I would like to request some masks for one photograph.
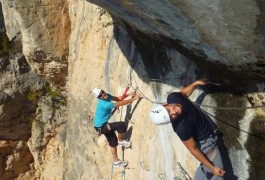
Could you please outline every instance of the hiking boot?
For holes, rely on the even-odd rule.
[[[119,146],[123,146],[123,147],[127,148],[131,146],[131,142],[126,140],[123,140],[119,142],[118,143]]]
[[[123,166],[124,167],[125,167],[129,164],[128,163],[127,161],[123,161],[119,160],[120,161],[113,162],[113,165],[115,168]]]

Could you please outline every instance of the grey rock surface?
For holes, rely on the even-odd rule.
[[[124,26],[130,33],[135,41],[141,41],[143,38],[148,39],[150,46],[154,40],[164,44],[165,46],[173,48],[183,54],[195,63],[203,73],[207,73],[208,76],[216,74],[210,78],[216,81],[224,81],[234,83],[239,81],[258,80],[264,79],[264,67],[265,49],[264,26],[262,23],[264,20],[264,1],[249,1],[245,0],[240,2],[240,6],[236,1],[213,1],[209,0],[197,1],[172,1],[168,0],[156,1],[143,1],[139,0],[127,1],[87,0],[90,2],[96,4],[109,12],[116,21]]]

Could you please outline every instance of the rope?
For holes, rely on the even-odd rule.
[[[161,102],[157,102],[152,100],[145,95],[138,87],[138,85],[135,77],[133,73],[131,72],[134,82],[136,86],[136,88],[134,88],[131,84],[132,89],[133,89],[143,98],[152,103],[161,104],[163,104]]]
[[[111,180],[112,180],[114,169],[113,163],[112,162],[111,173]]]
[[[228,109],[233,110],[241,110],[252,109],[265,108],[265,105],[257,106],[241,107],[221,107],[206,105],[199,104],[193,101],[192,101],[193,103],[202,107],[206,107],[215,109],[219,109],[228,110]],[[157,102],[153,100],[152,100],[142,93],[138,87],[136,80],[134,75],[133,74],[133,78],[137,88],[138,88],[137,91],[132,85],[132,88],[136,90],[141,97],[142,97],[148,101],[152,103],[161,104],[163,103],[161,102]]]
[[[193,103],[200,106],[205,107],[216,109],[219,109],[230,110],[228,109],[233,110],[241,110],[252,109],[265,108],[265,105],[257,106],[240,107],[218,107],[214,106],[206,105],[199,104],[193,101]]]
[[[265,105],[257,106],[241,107],[221,107],[206,105],[199,104],[193,101],[192,101],[193,103],[198,105],[202,107],[206,107],[216,109],[223,109],[240,110],[252,109],[265,108]],[[133,73],[131,71],[130,74],[130,78],[132,75],[135,85],[136,83],[136,88],[134,88],[131,84],[133,83],[130,83],[130,86],[143,98],[152,103],[161,104],[163,103],[161,102],[157,102],[153,100],[152,100],[145,95],[138,87],[138,85],[135,77]]]
[[[125,90],[120,99],[121,101],[125,99],[128,91],[129,89],[130,86],[131,88],[131,77],[129,76],[127,83],[128,84]],[[126,167],[125,168],[124,166],[122,171],[120,171],[121,176],[121,180],[125,180],[126,171],[125,173]],[[120,121],[122,121],[123,110],[123,106],[121,106]],[[125,148],[123,146],[122,148],[122,161],[124,161],[124,152]],[[132,69],[131,67],[130,74],[131,74]],[[112,113],[113,115],[115,111],[113,111]],[[113,170],[112,168],[112,172],[113,174]],[[117,107],[116,109],[118,109]],[[111,176],[112,178],[112,175]]]
[[[218,121],[221,122],[226,125],[238,130],[253,136],[260,139],[265,140],[265,138],[261,136],[255,134],[239,128],[224,121],[214,116],[206,111],[202,109],[201,109],[203,112],[214,118]]]

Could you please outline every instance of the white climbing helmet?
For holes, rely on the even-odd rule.
[[[101,91],[103,90],[99,88],[94,88],[93,91],[92,91],[94,96],[98,98],[98,96],[99,96]]]
[[[157,125],[163,125],[169,123],[170,123],[170,118],[168,112],[165,107],[159,104],[156,104],[156,106],[152,108],[150,112],[149,113],[150,118],[153,123]]]

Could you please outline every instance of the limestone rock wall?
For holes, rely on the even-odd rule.
[[[63,126],[66,120],[65,116],[66,98],[56,90],[50,87],[47,82],[32,72],[24,56],[18,53],[7,56],[9,57],[0,58],[1,62],[0,81],[1,86],[0,101],[1,132],[0,135],[0,159],[1,163],[0,170],[0,179],[15,179],[13,178],[24,179],[52,177],[58,178],[62,175],[55,175],[62,171],[63,161],[63,149],[64,145]],[[53,169],[55,164],[57,168]]]
[[[57,132],[62,132],[65,119],[66,96],[59,91],[42,78],[33,72],[22,52],[21,39],[21,35],[17,34],[11,41],[8,40],[5,29],[1,29],[0,34],[1,43],[0,58],[0,122],[1,126],[0,141],[0,179],[24,179],[57,178],[61,176],[60,166],[63,167],[62,163],[64,135]],[[1,27],[3,27],[3,17],[0,20]],[[56,165],[56,169],[52,168]]]
[[[198,29],[188,29],[190,25],[185,17],[179,21],[168,18],[168,14],[174,12],[171,8],[166,8],[161,5],[160,14],[155,14],[155,4],[149,5],[125,2],[120,4],[109,1],[92,1],[108,10],[110,14],[96,6],[92,6],[86,1],[73,2],[69,0],[69,10],[73,28],[70,40],[70,45],[69,68],[69,96],[68,107],[69,117],[66,142],[67,166],[63,177],[82,179],[90,178],[94,179],[111,178],[120,179],[123,175],[119,173],[122,169],[115,170],[112,175],[111,168],[111,158],[108,146],[104,137],[98,137],[94,134],[93,125],[93,117],[97,100],[91,95],[91,90],[95,87],[101,87],[114,94],[122,94],[128,82],[132,84],[132,89],[136,88],[147,98],[124,108],[121,114],[117,114],[111,121],[124,120],[129,122],[127,138],[133,142],[133,148],[124,151],[124,158],[130,162],[129,166],[125,171],[125,179],[150,179],[183,177],[179,170],[179,163],[192,178],[198,163],[189,153],[173,132],[171,126],[157,127],[150,124],[147,113],[153,104],[148,100],[160,102],[165,101],[167,93],[179,89],[193,81],[201,74],[207,75],[211,74],[216,76],[207,76],[212,80],[232,82],[238,81],[236,85],[242,87],[242,82],[235,76],[241,76],[240,70],[245,62],[243,56],[236,62],[232,52],[225,54],[212,46],[209,41],[218,42],[206,34],[201,33]],[[264,168],[254,154],[265,152],[258,151],[251,147],[252,142],[260,142],[259,147],[264,145],[264,136],[254,124],[264,122],[262,115],[258,115],[260,110],[220,110],[212,107],[242,107],[257,106],[262,99],[263,83],[254,85],[248,82],[240,92],[235,86],[218,85],[213,84],[196,91],[191,98],[207,106],[202,108],[213,116],[213,119],[224,133],[224,138],[234,170],[236,176],[240,179],[259,179],[265,176],[257,169]],[[258,76],[255,69],[243,78],[247,81]],[[202,55],[206,61],[220,60],[213,68],[210,62],[201,62]],[[174,38],[181,41],[176,48],[172,43]],[[157,17],[169,22],[166,28]],[[231,39],[227,46],[233,47],[236,42]],[[257,92],[261,95],[257,98],[252,98]],[[189,52],[189,48],[194,50],[192,56]],[[191,40],[198,38],[200,43]],[[118,149],[120,157],[123,150]],[[198,57],[197,61],[193,60],[193,56]],[[258,7],[251,9],[258,12]],[[260,74],[264,72],[261,65]],[[186,29],[179,31],[185,25]],[[169,33],[172,41],[168,40]],[[178,21],[178,25],[172,25]],[[223,74],[218,72],[224,70]],[[171,29],[171,25],[176,27]],[[164,11],[164,7],[168,12]]]
[[[19,34],[22,36],[23,52],[33,71],[58,87],[64,87],[65,85],[67,74],[68,43],[70,32],[70,23],[68,9],[66,1],[31,1],[9,0],[7,1],[1,1],[3,8],[3,12],[8,36],[11,41],[14,38]]]
[[[63,167],[62,163],[64,135],[57,132],[63,133],[62,128],[65,122],[65,115],[66,99],[58,90],[54,90],[47,82],[35,74],[30,68],[24,56],[20,53],[14,54],[6,54],[0,58],[1,65],[0,70],[1,77],[0,80],[1,87],[0,100],[0,122],[1,126],[0,141],[0,179],[28,179],[52,177],[57,178],[61,176],[60,166]],[[56,165],[58,170],[52,168]],[[51,168],[54,172],[51,176]],[[58,171],[60,172],[58,176]]]
[[[34,101],[37,106],[32,112],[34,116],[32,124],[26,128],[32,128],[31,135],[27,133],[29,150],[31,154],[26,170],[22,172],[17,169],[21,174],[19,178],[35,177],[41,179],[111,179],[179,179],[185,179],[182,167],[192,178],[199,163],[187,150],[172,130],[171,126],[155,126],[149,121],[148,112],[154,102],[164,102],[168,93],[179,90],[201,76],[205,76],[215,83],[197,89],[191,97],[192,101],[202,105],[202,109],[211,115],[224,134],[224,139],[236,176],[240,179],[264,179],[264,109],[244,109],[246,107],[263,105],[264,97],[264,38],[262,21],[264,20],[264,1],[243,1],[240,5],[230,1],[158,1],[151,3],[147,1],[106,1],[102,0],[56,1],[11,1],[2,1],[6,26],[9,39],[16,37],[21,33],[24,53],[27,61],[34,71],[55,85],[68,89],[62,96],[51,85],[44,95],[37,98],[41,101]],[[129,166],[125,169],[111,169],[112,156],[104,136],[97,137],[93,128],[93,119],[97,102],[90,92],[95,87],[100,87],[115,95],[121,95],[128,84],[131,91],[137,90],[144,98],[123,108],[112,117],[110,121],[128,121],[128,132],[126,136],[133,144],[131,149],[118,149],[119,157],[129,161]],[[1,93],[0,97],[6,105],[10,105],[9,93]],[[243,109],[218,109],[216,107],[238,107]],[[67,96],[67,118],[65,114],[65,100],[63,96]],[[9,63],[4,61],[0,64],[4,67]],[[6,131],[11,137],[15,135]],[[11,155],[9,162],[13,162]],[[99,7],[89,2],[96,3]]]
[[[15,178],[22,174],[32,170],[33,161],[33,157],[28,148],[27,141],[31,135],[31,126],[30,119],[28,115],[34,112],[37,105],[26,97],[30,90],[30,86],[35,85],[35,90],[32,86],[32,92],[42,87],[44,83],[42,80],[31,71],[24,56],[20,53],[11,55],[5,55],[0,59],[1,63],[0,73],[1,75],[0,82],[1,86],[0,112],[1,122],[1,134],[0,147],[1,155],[0,178],[5,179]]]

